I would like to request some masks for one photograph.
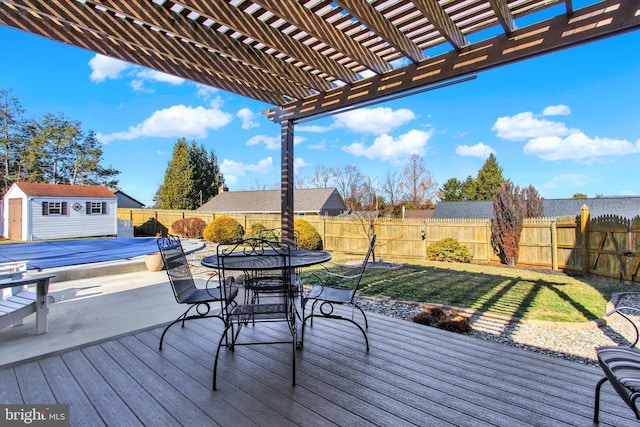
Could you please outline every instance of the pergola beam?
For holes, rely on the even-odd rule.
[[[533,25],[514,31],[511,36],[501,35],[469,46],[458,52],[454,51],[430,58],[403,68],[362,80],[356,83],[305,98],[265,112],[275,123],[285,120],[298,120],[351,108],[357,105],[444,82],[477,72],[504,65],[525,59],[629,31],[640,29],[640,3],[633,1],[607,0],[577,11],[571,16],[561,15]]]

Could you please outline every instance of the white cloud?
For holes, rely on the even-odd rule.
[[[524,153],[534,155],[542,159],[551,161],[567,159],[590,161],[607,156],[621,156],[640,153],[640,139],[635,144],[625,140],[619,140],[599,137],[591,138],[581,132],[577,132],[563,138],[555,136],[540,137],[529,140],[524,147]]]
[[[332,125],[328,126],[310,125],[299,125],[295,127],[296,132],[303,132],[322,133],[330,131],[334,128]]]
[[[550,106],[546,107],[543,111],[542,114],[544,116],[554,116],[561,115],[566,116],[571,114],[571,111],[569,107],[565,105],[559,104],[561,105]]]
[[[559,189],[564,191],[568,188],[575,188],[579,189],[583,188],[587,188],[591,181],[589,176],[584,174],[561,174],[556,176],[555,176],[550,180],[543,183],[539,187],[542,194],[549,192],[553,193],[554,191]]]
[[[247,108],[243,108],[238,111],[236,115],[242,120],[242,129],[247,130],[254,127],[258,127],[260,125],[256,119],[256,114],[251,111],[251,110]]]
[[[307,163],[303,158],[299,157],[294,159],[294,173],[298,172],[299,170],[304,168],[307,167],[312,166],[312,164],[311,163]]]
[[[264,144],[266,149],[271,150],[280,150],[281,146],[281,141],[279,137],[276,137],[264,135],[255,135],[248,140],[246,144],[247,146],[251,146],[260,144]],[[304,137],[298,136],[294,136],[294,145],[300,144],[307,139]]]
[[[98,83],[103,82],[108,79],[118,79],[125,70],[133,66],[129,63],[102,55],[97,54],[88,62],[91,69],[90,80]]]
[[[165,73],[158,71],[145,68],[141,68],[136,72],[136,76],[140,79],[144,80],[148,80],[167,83],[174,85],[180,85],[184,83],[185,79]]]
[[[144,84],[149,81],[168,83],[174,85],[182,85],[186,80],[182,78],[158,71],[133,65],[129,63],[102,55],[97,54],[88,62],[91,69],[90,80],[97,83],[101,83],[108,79],[118,79],[122,77],[128,69],[133,71],[127,73],[132,79],[130,85],[136,91],[140,91],[153,92],[153,90],[145,89]]]
[[[209,108],[200,106],[196,107],[181,105],[177,105],[164,109],[156,111],[141,123],[131,127],[126,131],[117,132],[109,134],[97,134],[97,138],[104,144],[114,140],[129,140],[146,137],[177,138],[183,137],[201,139],[207,137],[207,131],[211,129],[217,129],[225,126],[231,122],[231,116],[214,105]]]
[[[376,108],[365,108],[354,110],[336,115],[333,127],[344,127],[353,132],[374,134],[379,135],[385,134],[407,123],[415,118],[415,114],[410,109],[399,109],[394,111],[390,108],[382,107]]]
[[[265,175],[272,171],[273,163],[272,157],[267,157],[254,164],[249,164],[238,162],[228,159],[224,159],[220,165],[220,170],[224,176],[227,185],[237,185],[239,178],[245,176],[247,173]]]
[[[498,137],[513,141],[527,141],[523,148],[524,153],[536,156],[544,160],[553,161],[567,159],[589,162],[597,161],[608,156],[621,156],[640,153],[640,139],[634,143],[629,141],[604,137],[590,137],[578,129],[568,127],[565,123],[536,118],[532,112],[523,112],[511,117],[500,117],[491,129],[497,132]],[[570,109],[565,104],[546,107],[541,115],[570,115]]]
[[[532,138],[544,136],[561,136],[566,135],[571,132],[564,123],[540,119],[536,118],[532,112],[523,112],[510,117],[502,117],[498,118],[491,130],[496,131],[498,137],[512,141],[523,141]]]
[[[456,147],[456,152],[458,155],[465,156],[484,158],[488,158],[490,154],[495,154],[495,150],[494,150],[489,146],[481,142],[472,146],[465,145],[461,145]]]
[[[272,136],[260,135],[255,135],[248,140],[246,144],[247,146],[251,146],[260,144],[264,144],[266,149],[271,150],[280,150],[280,139]]]
[[[407,123],[415,118],[415,114],[410,109],[402,109],[394,110],[390,108],[382,107],[377,108],[363,108],[338,114],[334,116],[334,122],[329,125],[324,126],[320,125],[300,125],[295,128],[297,132],[325,133],[338,128],[344,128],[356,133],[367,133],[375,135],[379,135],[386,134],[399,127]]]
[[[366,147],[363,143],[357,142],[342,148],[344,151],[357,156],[362,156],[371,159],[392,160],[403,159],[414,154],[423,155],[428,141],[432,135],[432,131],[411,130],[405,134],[401,135],[396,139],[386,134],[381,135],[375,139],[372,145]]]
[[[315,144],[310,144],[305,147],[311,150],[326,151],[327,149],[327,143],[326,139],[323,139],[323,140]]]
[[[219,91],[218,89],[213,87],[207,86],[200,84],[196,84],[197,91],[196,94],[199,98],[206,100],[210,98]]]

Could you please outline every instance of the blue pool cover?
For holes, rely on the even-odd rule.
[[[156,237],[140,238],[110,238],[79,240],[48,241],[7,244],[0,245],[0,262],[28,261],[28,269],[35,270],[81,264],[126,259],[159,251],[156,242]]]

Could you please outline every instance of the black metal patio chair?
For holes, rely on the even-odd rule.
[[[257,302],[261,295],[281,292],[282,287],[281,278],[276,273],[275,277],[272,272],[268,271],[254,272],[252,280],[245,283],[245,288],[250,291],[245,294],[248,301]],[[281,243],[286,243],[291,250],[299,249],[299,233],[294,230],[293,238],[288,238],[284,237],[285,234],[281,228],[264,229],[258,235],[257,239],[264,242]],[[300,294],[302,291],[302,273],[301,269],[293,269],[289,277],[292,288],[292,292]]]
[[[244,292],[251,295],[254,291],[252,283],[263,279],[264,272],[268,272],[273,287],[268,295],[264,295],[260,298],[252,298],[247,294],[242,303],[227,306],[225,317],[225,333],[221,336],[216,352],[213,371],[213,389],[216,390],[217,380],[217,370],[221,348],[225,345],[229,351],[235,351],[236,346],[264,344],[290,344],[292,349],[291,363],[292,367],[292,384],[295,385],[295,364],[297,340],[295,297],[294,287],[291,285],[290,248],[287,243],[256,239],[246,239],[229,246],[217,246],[217,262],[220,280],[226,281],[235,274],[242,273],[244,277]],[[261,336],[258,330],[245,339],[240,331],[248,327],[256,327],[263,322],[282,322],[286,328],[286,338],[270,338],[266,335]]]
[[[186,304],[187,310],[172,322],[166,326],[160,338],[159,349],[162,350],[163,340],[170,327],[177,323],[182,322],[182,328],[187,320],[215,317],[225,322],[224,316],[228,305],[234,305],[238,290],[233,277],[223,281],[217,277],[217,273],[209,277],[203,288],[197,287],[181,243],[179,238],[174,236],[158,237],[157,243],[176,301],[180,304]]]
[[[348,321],[358,327],[365,339],[366,349],[369,352],[369,344],[366,329],[368,329],[368,321],[365,313],[356,300],[356,293],[366,269],[375,246],[376,236],[374,235],[370,242],[369,247],[364,259],[359,268],[357,274],[349,275],[343,275],[331,272],[323,265],[324,270],[320,270],[322,275],[314,273],[322,283],[314,286],[303,296],[302,302],[303,322],[301,335],[304,342],[304,331],[306,323],[309,319],[311,327],[315,317]],[[334,305],[349,305],[352,309],[350,318],[334,313]],[[356,309],[360,312],[364,320],[364,327],[354,319],[354,313]],[[311,301],[311,312],[305,315],[306,304]]]
[[[627,316],[623,311],[631,311],[636,313],[640,313],[640,309],[632,307],[619,307],[605,314],[608,316],[617,313],[629,322],[632,326],[635,333],[635,339],[627,346],[601,346],[596,348],[596,352],[599,364],[603,370],[605,375],[596,385],[595,392],[594,417],[593,419],[595,423],[599,423],[600,395],[601,387],[605,382],[609,381],[613,388],[629,407],[633,412],[637,419],[640,420],[640,410],[636,404],[637,399],[640,398],[640,349],[636,348],[639,338],[638,329],[636,323]]]

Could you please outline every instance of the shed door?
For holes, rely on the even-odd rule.
[[[8,236],[10,240],[22,240],[22,198],[15,198],[13,199],[9,199],[9,206],[8,219],[9,231]]]

